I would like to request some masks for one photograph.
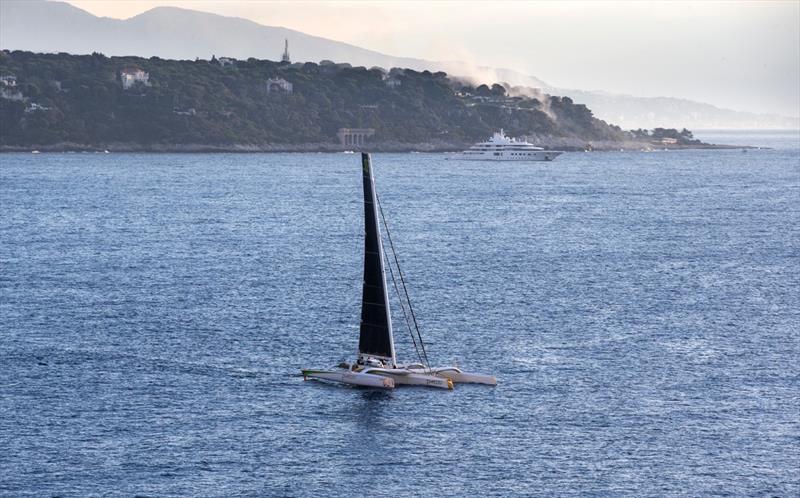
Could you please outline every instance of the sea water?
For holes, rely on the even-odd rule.
[[[299,369],[327,367],[356,358],[363,254],[363,218],[360,157],[346,154],[12,154],[0,155],[0,494],[7,496],[304,496],[701,495],[714,494],[798,496],[800,489],[800,138],[797,134],[708,134],[718,142],[771,146],[766,150],[697,150],[643,153],[568,153],[549,163],[493,163],[446,161],[440,154],[374,154],[376,184],[432,364],[497,375],[498,386],[458,385],[454,391],[419,388],[380,391],[302,380]],[[395,336],[401,360],[418,359],[395,299]]]

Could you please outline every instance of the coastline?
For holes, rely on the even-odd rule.
[[[331,143],[272,144],[146,144],[128,143],[84,144],[63,142],[44,145],[33,144],[27,145],[0,145],[0,153],[51,152],[81,152],[148,153],[340,153],[354,149]],[[539,140],[534,143],[549,150],[558,150],[568,152],[580,152],[637,151],[706,149],[717,150],[742,149],[756,149],[760,147],[704,143],[698,144],[657,144],[641,141],[584,141],[573,138],[553,137],[547,140]],[[472,144],[442,142],[420,143],[376,142],[378,143],[367,143],[364,149],[374,152],[393,152],[397,153],[410,152],[453,153],[467,149]]]

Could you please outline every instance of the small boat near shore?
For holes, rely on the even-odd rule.
[[[352,365],[344,363],[331,370],[302,369],[304,379],[316,379],[353,385],[389,389],[399,385],[409,385],[453,389],[455,383],[472,383],[496,385],[496,377],[489,375],[464,373],[457,366],[431,367],[407,291],[405,282],[375,190],[370,154],[363,153],[362,158],[362,169],[365,221],[365,250],[358,357]],[[399,364],[396,355],[389,301],[389,291],[385,263],[388,263],[389,274],[415,348],[419,362]],[[393,258],[388,257],[384,250],[380,227],[380,219],[385,227]]]
[[[456,160],[489,161],[551,161],[563,153],[563,151],[546,150],[542,147],[538,147],[526,141],[508,137],[501,128],[486,141],[475,144],[468,149],[457,154],[448,157],[447,159]]]

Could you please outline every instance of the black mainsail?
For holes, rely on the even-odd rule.
[[[365,221],[365,251],[359,349],[361,355],[377,357],[390,360],[392,365],[396,364],[383,255],[383,250],[378,219],[378,211],[370,155],[362,152],[362,166]]]

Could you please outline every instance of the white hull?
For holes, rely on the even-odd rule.
[[[492,385],[497,385],[497,381],[495,376],[480,374],[474,374],[463,372],[458,367],[436,367],[429,370],[436,375],[450,379],[455,383],[470,383]]]
[[[364,370],[365,373],[372,373],[392,379],[396,385],[410,385],[448,389],[453,389],[453,381],[447,378],[415,370],[400,368],[395,369],[375,368],[369,368]]]
[[[369,367],[361,371],[341,370],[334,371],[312,370],[302,370],[303,377],[338,382],[347,384],[381,388],[392,388],[402,385],[409,385],[447,389],[453,389],[455,383],[470,383],[490,385],[497,385],[496,377],[490,375],[467,373],[456,367],[437,367],[429,369],[425,368],[420,365],[415,364],[396,368],[379,368]]]
[[[354,372],[345,370],[337,371],[307,370],[302,371],[304,379],[310,378],[344,383],[346,384],[390,389],[395,387],[395,381],[391,378],[368,373]]]
[[[390,389],[400,385],[409,386],[435,387],[441,389],[453,389],[453,382],[466,382],[496,385],[497,381],[494,377],[487,375],[466,374],[453,367],[431,369],[401,368],[367,368],[358,372],[350,370],[303,370],[303,378],[325,380],[358,386],[375,387]]]

